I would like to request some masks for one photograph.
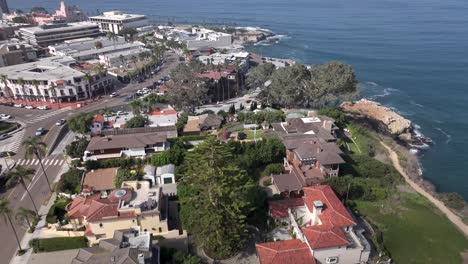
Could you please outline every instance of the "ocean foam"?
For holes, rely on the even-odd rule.
[[[416,101],[410,100],[410,104],[416,106],[421,107],[419,108],[424,108],[424,105],[414,102]]]
[[[441,128],[437,127],[435,127],[435,129],[442,133],[446,138],[446,139],[445,143],[447,144],[451,142],[452,138],[452,136]]]

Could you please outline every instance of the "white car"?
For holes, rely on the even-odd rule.
[[[55,122],[57,123],[54,123],[58,126],[60,126],[66,123],[66,120],[65,119],[61,119]]]
[[[12,117],[10,115],[4,114],[0,114],[0,119],[5,120],[9,119]]]
[[[44,105],[42,106],[38,106],[37,109],[42,110],[46,110],[50,109],[46,106]]]
[[[14,107],[20,108],[24,107],[24,105],[19,103],[20,104],[14,104]]]
[[[30,105],[26,105],[25,108],[28,109],[34,109],[34,106]]]
[[[111,99],[112,98],[115,97],[119,95],[117,92],[114,92],[110,94]]]
[[[127,113],[123,111],[117,111],[116,115],[118,116],[122,115],[126,115]]]

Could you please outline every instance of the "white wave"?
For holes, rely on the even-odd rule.
[[[424,105],[414,102],[416,101],[410,100],[410,104],[413,105],[423,108],[424,108]]]
[[[374,82],[370,81],[365,82],[366,85],[375,86],[373,87],[378,86],[378,84]]]
[[[236,27],[236,29],[244,29],[250,31],[262,31],[266,32],[273,33],[273,31],[264,28],[258,27],[246,26],[248,27]]]
[[[452,140],[452,136],[441,128],[437,127],[435,127],[435,129],[442,133],[446,138],[446,139],[445,143],[447,144]]]
[[[370,96],[370,99],[375,100],[375,99],[385,97],[393,93],[394,92],[400,91],[398,89],[392,88],[384,88],[383,91],[383,93]]]
[[[278,34],[279,35],[275,35],[267,38],[268,39],[277,39],[282,40],[286,39],[290,39],[292,38],[288,35]]]
[[[418,154],[419,152],[419,150],[414,148],[411,148],[410,151],[410,153],[414,154]]]

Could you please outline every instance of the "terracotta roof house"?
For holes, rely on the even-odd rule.
[[[285,137],[291,137],[303,135],[314,135],[326,141],[336,141],[336,135],[335,133],[338,128],[334,124],[335,121],[331,118],[323,116],[316,116],[314,117],[292,118],[287,118],[285,122],[277,123],[272,124],[273,129],[278,136],[282,138]]]
[[[119,168],[106,168],[102,169],[92,170],[84,175],[82,182],[82,193],[90,194],[96,192],[106,193],[108,191],[115,189],[115,178],[117,174]]]
[[[85,227],[85,235],[92,244],[102,239],[111,238],[115,230],[133,228],[137,228],[155,235],[163,234],[169,232],[167,218],[168,207],[167,196],[163,195],[160,185],[151,187],[149,181],[127,181],[122,183],[122,187],[113,191],[107,196],[103,197],[100,193],[88,196],[84,195],[80,195],[74,198],[66,207],[70,222],[74,228]]]
[[[220,116],[213,114],[202,114],[204,115],[194,116],[189,116],[188,119],[187,123],[184,127],[184,135],[200,135],[205,131],[218,129],[221,125],[223,120]]]
[[[131,134],[110,135],[99,137],[92,137],[88,145],[83,157],[84,160],[95,160],[125,157],[142,157],[152,153],[163,151],[169,148],[169,143],[166,136],[160,134],[155,132],[156,133],[141,133],[137,135]]]
[[[299,258],[292,263],[367,263],[370,253],[370,246],[363,234],[364,230],[358,227],[354,219],[338,198],[330,186],[320,185],[319,186],[305,187],[303,199],[278,200],[269,202],[270,215],[279,221],[288,223],[287,230],[292,229],[297,239],[258,244],[256,245],[257,251],[261,264],[282,263],[288,259],[293,259],[294,255]],[[312,259],[308,258],[307,252],[311,254]],[[288,252],[298,252],[293,254]]]
[[[167,108],[163,109],[156,109],[149,112],[147,117],[148,119],[148,126],[150,127],[171,126],[175,126],[176,123],[178,119],[178,116],[177,111],[171,108]]]
[[[80,249],[71,263],[74,264],[113,264],[117,263],[134,264],[160,264],[160,255],[159,246],[151,244],[151,235],[147,232],[140,232],[134,229],[127,229],[125,230],[116,230],[112,238],[104,239],[100,240],[98,246]]]

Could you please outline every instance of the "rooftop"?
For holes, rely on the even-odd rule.
[[[101,169],[93,170],[85,174],[82,185],[84,191],[86,190],[90,192],[93,191],[102,191],[115,189],[115,183],[114,185],[116,175],[119,168],[107,168]]]
[[[297,264],[315,264],[316,262],[307,244],[298,239],[290,240],[257,244],[256,247],[259,258],[261,264],[282,264],[286,263]]]
[[[126,14],[120,11],[107,11],[109,12],[104,12],[103,15],[95,16],[90,17],[90,19],[108,19],[121,20],[125,20],[139,18],[146,18],[146,16],[145,15],[133,14]]]
[[[91,138],[89,145],[88,143],[87,151],[103,150],[107,149],[130,148],[142,148],[147,146],[159,143],[166,142],[167,140],[166,136],[157,134],[159,133],[155,133],[139,133],[137,137],[135,134],[131,134],[111,135],[103,137],[95,137]]]
[[[33,27],[21,28],[20,31],[29,33],[34,34],[40,33],[49,34],[56,32],[60,32],[70,30],[84,29],[97,26],[96,24],[89,22],[77,22],[73,23],[67,23],[53,24],[49,24]]]

